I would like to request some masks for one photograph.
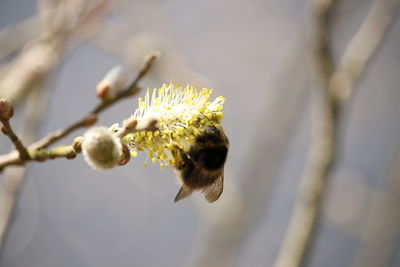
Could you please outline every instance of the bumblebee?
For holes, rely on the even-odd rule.
[[[181,181],[182,185],[174,200],[176,202],[190,196],[194,190],[201,190],[206,200],[211,203],[217,200],[223,192],[224,166],[227,156],[229,145],[229,141],[222,128],[218,126],[208,126],[196,137],[193,145],[191,145],[188,151],[183,151],[181,148],[177,147],[173,156],[178,159],[175,168]]]

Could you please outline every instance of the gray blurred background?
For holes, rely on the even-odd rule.
[[[189,83],[214,89],[213,97],[226,96],[223,125],[231,143],[225,170],[225,190],[220,200],[213,204],[206,203],[200,194],[175,204],[173,200],[178,189],[172,170],[160,170],[157,164],[140,167],[146,157],[133,158],[127,165],[104,172],[91,169],[80,156],[73,160],[60,159],[43,163],[30,163],[1,253],[0,267],[71,266],[272,266],[277,256],[292,210],[309,145],[310,107],[306,2],[294,0],[242,1],[237,0],[203,1],[170,0],[132,1],[118,1],[99,27],[83,39],[72,40],[58,65],[42,85],[49,89],[48,103],[38,134],[39,138],[76,120],[96,105],[95,86],[110,68],[123,63],[135,75],[146,53],[155,50],[161,51],[162,57],[142,82],[142,87],[159,87],[168,82]],[[338,158],[324,195],[323,211],[311,252],[307,257],[306,266],[318,267],[359,266],[400,266],[399,227],[400,223],[399,194],[400,96],[400,21],[397,15],[355,89],[355,95],[345,109],[345,119],[341,122]],[[369,0],[340,0],[335,7],[332,28],[335,60],[339,60],[350,38],[358,29],[373,2]],[[0,0],[0,30],[37,15],[38,6],[35,0]],[[120,102],[102,115],[98,124],[108,126],[121,121],[135,111],[136,97]],[[1,152],[6,153],[12,147],[5,137],[0,140]],[[17,51],[0,58],[3,67],[16,57]],[[17,107],[14,123],[16,129],[23,128]],[[84,132],[78,131],[59,143],[70,144],[74,137]],[[37,34],[33,25],[28,31],[29,38],[35,38]],[[0,35],[0,51],[8,39]],[[40,1],[44,6],[52,1]]]

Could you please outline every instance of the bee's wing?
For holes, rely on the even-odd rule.
[[[174,200],[174,202],[176,202],[185,198],[189,197],[192,193],[194,191],[188,187],[184,185],[183,184],[176,196]]]
[[[215,181],[214,183],[204,188],[202,192],[203,192],[205,197],[207,201],[211,203],[219,199],[220,195],[222,194],[223,188],[224,174],[223,169],[220,175]]]

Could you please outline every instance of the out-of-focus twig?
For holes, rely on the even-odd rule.
[[[305,253],[308,247],[311,235],[318,211],[320,198],[325,177],[331,162],[333,150],[333,119],[332,104],[327,90],[332,68],[332,60],[330,52],[329,27],[330,14],[332,1],[319,1],[310,1],[311,14],[312,18],[311,25],[311,40],[312,54],[311,61],[313,74],[314,88],[312,92],[311,121],[311,143],[306,165],[300,184],[300,191],[280,252],[274,266],[277,267],[296,267],[301,265]]]
[[[342,106],[352,93],[355,84],[362,73],[368,61],[376,49],[392,19],[399,1],[385,0],[376,0],[359,30],[352,39],[336,71],[332,75],[329,66],[332,61],[329,52],[329,13],[332,0],[310,0],[310,5],[315,32],[310,36],[313,46],[313,70],[316,78],[315,83],[316,89],[314,93],[311,136],[311,145],[307,165],[301,180],[299,196],[294,208],[293,214],[279,254],[274,267],[294,267],[301,266],[308,248],[317,219],[327,176],[335,159],[335,149],[337,145],[338,125]]]
[[[46,1],[46,4],[42,4],[39,9],[38,20],[34,20],[38,25],[32,25],[39,28],[37,37],[26,44],[22,49],[20,54],[11,62],[3,65],[0,71],[0,96],[7,99],[15,104],[19,101],[23,100],[32,88],[36,88],[35,84],[42,84],[50,75],[50,74],[61,61],[64,56],[66,50],[79,41],[91,35],[99,26],[110,10],[108,3],[111,0],[104,0],[66,1]],[[97,2],[91,5],[88,4]]]
[[[370,10],[356,34],[352,37],[336,70],[330,80],[329,86],[329,90],[335,102],[339,105],[343,104],[351,95],[353,92],[354,86],[363,72],[368,62],[382,40],[386,32],[396,13],[398,12],[399,0],[376,0],[372,5]]]
[[[47,147],[66,136],[77,129],[93,125],[97,119],[97,115],[120,100],[136,94],[140,88],[138,84],[141,79],[148,71],[156,58],[156,54],[151,54],[146,60],[134,81],[124,90],[120,92],[113,98],[102,101],[89,113],[81,119],[62,130],[60,130],[50,134],[27,148],[28,153],[28,157],[24,158],[19,157],[15,150],[8,154],[0,156],[0,170],[9,165],[21,165],[28,161],[43,161],[61,157],[69,159],[74,158],[76,154],[71,146],[61,146],[50,149],[47,149]]]
[[[39,21],[37,17],[38,16],[34,16],[19,23],[19,24],[8,26],[0,30],[0,60],[3,60],[4,58],[17,51],[25,44],[35,36],[39,33]]]

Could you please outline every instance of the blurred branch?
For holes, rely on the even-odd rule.
[[[319,213],[320,206],[327,176],[335,159],[335,149],[337,145],[338,127],[342,105],[351,95],[355,84],[362,73],[368,61],[380,42],[393,17],[398,1],[386,0],[377,0],[372,7],[359,30],[352,39],[336,71],[331,75],[330,67],[332,61],[329,51],[329,18],[332,1],[326,0],[310,0],[310,7],[312,15],[312,26],[314,30],[311,36],[312,47],[313,69],[315,76],[315,84],[316,88],[312,105],[311,145],[306,168],[301,179],[300,192],[282,246],[274,267],[296,267],[302,265],[305,254],[309,248],[312,235]]]
[[[71,146],[61,146],[51,149],[46,149],[47,147],[66,136],[77,129],[93,125],[97,120],[97,115],[112,105],[125,98],[135,95],[141,88],[137,85],[143,77],[149,70],[156,58],[155,54],[151,54],[146,60],[134,81],[124,90],[120,92],[113,98],[102,101],[89,113],[81,119],[62,130],[51,133],[45,137],[27,148],[29,156],[24,158],[19,157],[19,154],[13,151],[8,154],[0,156],[0,170],[9,165],[22,165],[28,161],[42,161],[62,157],[70,159],[75,157],[75,152]]]
[[[311,17],[311,45],[312,49],[311,62],[315,89],[312,93],[311,114],[311,139],[310,148],[305,169],[300,182],[300,190],[288,228],[284,238],[283,243],[274,267],[294,267],[301,266],[306,250],[308,249],[309,243],[319,207],[320,198],[322,191],[324,180],[331,162],[333,150],[333,118],[332,103],[327,90],[332,67],[332,58],[330,52],[330,42],[329,38],[330,34],[329,23],[332,1],[314,1],[310,0]]]
[[[5,64],[0,70],[0,97],[5,98],[15,104],[25,98],[32,88],[37,88],[45,82],[52,72],[61,61],[67,48],[75,41],[75,37],[80,37],[80,40],[89,36],[96,30],[104,19],[110,9],[108,4],[110,0],[104,0],[96,1],[92,0],[78,1],[63,1],[44,1],[45,3],[40,2],[38,18],[32,26],[38,28],[37,37],[29,42],[22,48],[21,52],[12,62]],[[10,52],[18,48],[17,47],[13,48],[9,48]],[[21,30],[21,34],[30,34],[25,33]],[[95,2],[92,6],[88,4]],[[17,41],[15,45],[20,44]]]
[[[352,95],[354,86],[363,72],[368,62],[379,45],[382,41],[387,30],[395,15],[398,10],[400,0],[376,0],[372,5],[370,10],[357,33],[352,37],[335,72],[330,80],[329,87],[330,92],[334,100],[340,105]]]
[[[39,33],[39,21],[37,15],[15,25],[8,26],[0,30],[0,60],[3,60],[4,58],[17,51],[25,44],[35,36]]]

